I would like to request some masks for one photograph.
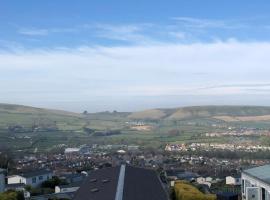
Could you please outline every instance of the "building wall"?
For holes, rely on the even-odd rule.
[[[15,184],[22,183],[26,184],[26,179],[23,177],[17,175],[13,175],[15,176],[8,177],[8,184]]]
[[[52,178],[52,174],[51,173],[49,174],[41,175],[33,177],[27,178],[26,181],[26,185],[31,185],[32,187],[36,187],[41,185],[43,182]]]
[[[3,192],[4,192],[5,188],[5,177],[3,173],[0,173],[0,193]]]
[[[66,188],[62,188],[58,186],[56,186],[55,189],[55,193],[62,193],[75,192],[80,188],[78,187],[72,187]]]
[[[9,177],[8,180],[8,184],[12,184],[23,183],[26,185],[31,185],[29,186],[35,187],[40,186],[43,182],[52,178],[52,174],[50,173],[48,174],[37,176],[32,177],[28,178],[25,178],[17,175]]]
[[[265,200],[269,200],[270,198],[270,184],[268,184],[264,182],[259,180],[254,177],[249,176],[248,174],[242,173],[242,199],[245,200],[262,200],[262,187],[263,189],[264,187],[266,196],[265,195]]]
[[[241,178],[236,178],[231,176],[227,176],[226,179],[226,184],[229,185],[241,185]]]

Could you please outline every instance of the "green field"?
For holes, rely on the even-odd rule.
[[[83,144],[91,144],[95,143],[106,144],[136,144],[145,147],[163,148],[166,143],[197,142],[230,142],[236,138],[228,137],[208,138],[203,135],[208,132],[221,132],[226,131],[229,126],[238,127],[245,127],[265,129],[270,129],[270,121],[237,121],[227,122],[215,118],[215,116],[255,116],[266,115],[270,114],[270,107],[220,106],[192,107],[173,109],[157,109],[160,111],[144,111],[137,113],[104,112],[100,113],[81,114],[55,110],[51,110],[22,106],[16,105],[0,104],[0,147],[10,149],[16,151],[47,151],[56,148],[61,144],[69,146],[77,146]],[[99,131],[111,131],[113,130],[120,130],[121,134],[102,136],[97,136],[95,133]],[[150,128],[148,130],[138,130],[133,128],[139,122]],[[85,131],[89,129],[94,132]]]

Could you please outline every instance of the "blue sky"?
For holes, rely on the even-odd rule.
[[[145,1],[141,0],[131,1],[124,0],[114,1],[82,1],[51,0],[41,1],[31,0],[25,1],[1,0],[0,8],[0,102],[13,103],[79,111],[86,109],[90,111],[115,110],[137,110],[158,107],[170,107],[192,105],[229,104],[270,105],[270,82],[269,77],[270,67],[270,5],[269,1],[257,1],[247,0],[231,1],[198,0],[180,1]]]

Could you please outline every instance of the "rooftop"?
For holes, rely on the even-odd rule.
[[[245,170],[244,169],[244,173],[260,180],[269,184],[270,184],[270,165],[265,165],[263,166],[257,167]]]
[[[21,173],[20,176],[27,178],[33,177],[37,176],[44,175],[51,173],[52,173],[52,171],[45,169],[40,169],[42,170],[28,171],[30,172]]]
[[[155,171],[146,169],[122,165],[121,167],[115,167],[107,168],[90,172],[88,177],[77,192],[75,196],[74,200],[117,200],[115,199],[124,200],[168,200],[167,195],[161,184],[161,183]]]

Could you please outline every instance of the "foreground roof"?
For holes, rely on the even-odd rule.
[[[257,167],[245,170],[244,169],[244,173],[260,180],[266,183],[270,184],[270,165],[265,165],[263,166]]]
[[[117,167],[107,168],[90,172],[88,177],[77,192],[75,196],[74,200],[168,200],[167,195],[155,171],[146,169],[122,165]]]

